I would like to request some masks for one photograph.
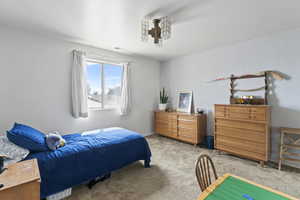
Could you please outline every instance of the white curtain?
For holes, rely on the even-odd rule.
[[[122,86],[121,93],[120,110],[120,115],[123,116],[128,114],[130,110],[130,95],[129,78],[129,65],[128,63],[124,63],[123,66],[123,73]]]
[[[74,50],[73,52],[73,56],[72,77],[72,113],[75,118],[87,118],[88,116],[88,106],[87,102],[88,98],[87,90],[86,71],[85,52],[80,51],[78,50]]]

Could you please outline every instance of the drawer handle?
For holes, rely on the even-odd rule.
[[[196,129],[194,128],[183,127],[179,126],[178,129],[181,130],[182,129],[187,130],[191,131],[190,130],[194,131]]]
[[[179,119],[177,120],[182,121],[193,122],[194,120],[183,119]]]

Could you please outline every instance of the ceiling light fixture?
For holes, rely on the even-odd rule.
[[[158,47],[162,47],[162,41],[165,40],[169,39],[171,36],[171,22],[167,16],[161,18],[150,20],[152,19],[146,18],[145,17],[142,21],[141,28],[141,38],[143,42],[148,42],[150,35],[154,40],[154,45],[155,43]],[[153,24],[150,28],[150,24],[151,20],[153,23]]]

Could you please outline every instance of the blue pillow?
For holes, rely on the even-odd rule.
[[[15,123],[13,128],[9,131],[7,131],[7,138],[13,143],[21,147],[29,150],[32,152],[38,152],[47,151],[49,150],[45,140],[46,140],[46,135],[41,132],[29,126],[24,125],[16,123]]]

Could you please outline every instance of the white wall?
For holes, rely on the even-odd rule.
[[[74,119],[71,115],[71,71],[72,49],[79,48],[89,52],[102,54],[116,56],[116,53],[89,47],[82,45],[31,33],[5,27],[0,27],[0,102],[0,134],[11,128],[14,122],[18,122],[28,124],[41,130],[46,132],[57,130],[65,133],[69,133],[98,128],[114,126],[119,126],[134,130],[144,134],[148,134],[152,132],[152,112],[158,102],[160,63],[156,61],[136,56],[117,55],[120,59],[132,61],[131,68],[133,104],[132,112],[126,117],[120,117],[116,111],[91,111],[89,119]]]
[[[220,48],[205,51],[177,58],[169,61],[162,64],[161,71],[161,87],[166,87],[171,95],[172,103],[176,104],[176,90],[185,89],[189,89],[193,90],[194,94],[195,107],[203,107],[208,111],[209,115],[208,128],[209,126],[209,134],[213,134],[213,121],[212,119],[213,105],[219,103],[229,103],[229,81],[223,81],[212,83],[202,83],[205,81],[214,79],[218,77],[229,76],[230,74],[241,75],[247,73],[253,73],[265,70],[277,70],[290,76],[290,80],[275,81],[273,85],[273,94],[271,95],[272,115],[272,124],[273,130],[272,139],[273,159],[277,159],[277,154],[278,146],[277,142],[278,138],[278,127],[284,126],[291,127],[300,127],[300,95],[299,91],[300,83],[300,29],[292,31],[283,32],[257,39],[247,41]],[[263,86],[263,81],[252,80],[248,82],[243,81],[237,86],[240,88],[253,88]]]

